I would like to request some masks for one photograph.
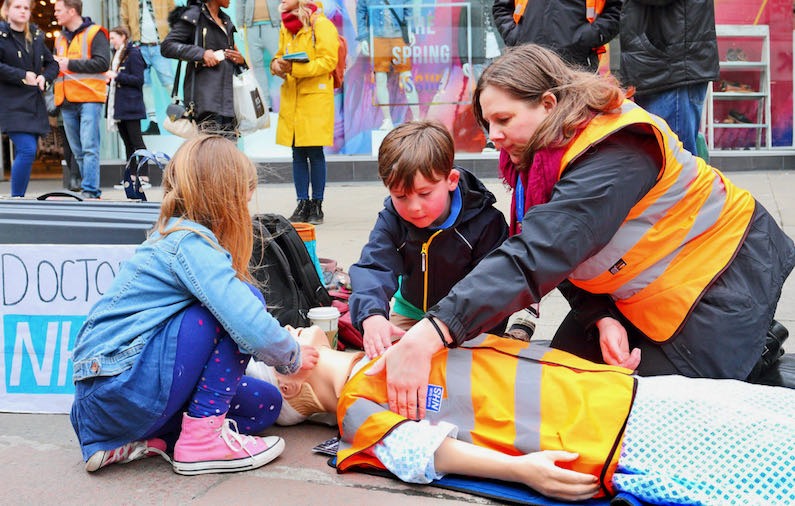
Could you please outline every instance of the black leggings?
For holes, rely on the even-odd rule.
[[[119,132],[125,147],[126,157],[127,161],[137,149],[147,149],[142,137],[140,119],[132,120],[120,120],[118,124]],[[149,175],[148,164],[144,164],[139,175],[146,177]]]
[[[594,328],[592,332],[588,332],[575,317],[574,311],[570,311],[559,327],[551,343],[551,347],[565,351],[596,363],[604,363],[599,341],[598,330]],[[659,345],[651,342],[643,336],[623,318],[619,318],[620,323],[625,327],[628,336],[630,351],[634,348],[641,348],[641,362],[637,370],[638,374],[642,376],[651,376],[677,374],[682,374],[668,358]]]

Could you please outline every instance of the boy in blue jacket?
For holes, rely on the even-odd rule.
[[[364,348],[369,359],[379,356],[391,345],[393,336],[400,337],[434,305],[484,257],[508,238],[508,228],[503,214],[492,205],[497,201],[476,176],[461,167],[453,167],[454,145],[451,135],[441,123],[428,121],[411,121],[398,126],[385,137],[380,147],[378,161],[379,175],[390,193],[357,263],[349,269],[353,292],[350,298],[351,321],[363,334]],[[501,335],[506,327],[503,322],[491,332]],[[394,304],[390,312],[390,301],[394,296]]]

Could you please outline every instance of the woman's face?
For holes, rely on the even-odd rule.
[[[114,49],[118,50],[125,46],[126,42],[126,37],[123,35],[116,32],[111,31],[109,34],[109,40]]]
[[[284,13],[290,12],[298,8],[299,2],[299,0],[281,0],[281,8],[282,12],[286,12]]]
[[[27,25],[31,16],[31,5],[29,0],[11,0],[8,9],[8,20],[15,25]]]
[[[512,162],[517,163],[521,161],[522,153],[541,123],[549,114],[556,105],[556,98],[550,93],[546,92],[538,103],[531,103],[515,98],[501,88],[494,86],[487,86],[480,94],[479,100],[483,116],[489,125],[489,137],[497,147],[506,150]]]

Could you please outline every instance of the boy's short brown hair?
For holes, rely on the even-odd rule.
[[[451,135],[444,125],[437,121],[409,121],[398,126],[388,133],[380,145],[378,157],[378,174],[388,189],[399,188],[409,193],[413,190],[414,179],[417,171],[430,181],[435,182],[447,177],[453,167],[454,153],[454,143]]]

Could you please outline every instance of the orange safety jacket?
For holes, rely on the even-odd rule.
[[[601,14],[604,8],[606,0],[585,0],[586,10],[586,18],[591,24]],[[530,0],[514,0],[515,7],[513,17],[516,24],[519,24],[520,21]],[[606,52],[605,45],[595,49],[599,55]]]
[[[106,96],[106,85],[104,73],[95,74],[75,73],[68,70],[59,74],[54,83],[54,96],[56,105],[61,105],[65,99],[74,103],[97,102],[105,102]],[[104,32],[107,38],[108,34],[106,29],[99,25],[94,24],[74,36],[69,45],[62,34],[56,39],[54,47],[57,56],[64,56],[70,59],[91,59],[90,49],[93,39],[100,30]]]
[[[613,494],[611,480],[617,465],[625,426],[634,398],[636,383],[629,370],[618,367],[595,364],[565,352],[529,343],[483,334],[458,348],[441,350],[432,357],[426,413],[426,419],[433,423],[445,421],[458,426],[458,439],[511,455],[520,455],[543,450],[562,450],[580,453],[575,462],[559,463],[561,467],[596,476],[600,479],[603,494]],[[370,377],[359,372],[346,385],[339,400],[337,413],[341,436],[337,457],[338,472],[370,467],[385,469],[370,449],[407,419],[390,411],[388,407],[385,373]]]
[[[578,266],[568,277],[575,285],[591,293],[610,295],[623,315],[645,335],[656,342],[665,342],[677,333],[703,294],[732,261],[743,242],[755,210],[755,201],[748,191],[736,187],[719,171],[684,150],[681,143],[665,122],[626,100],[616,113],[597,115],[569,145],[562,158],[558,177],[581,155],[612,133],[629,126],[646,128],[653,132],[662,153],[663,164],[654,187],[633,207],[615,235],[604,248]]]

